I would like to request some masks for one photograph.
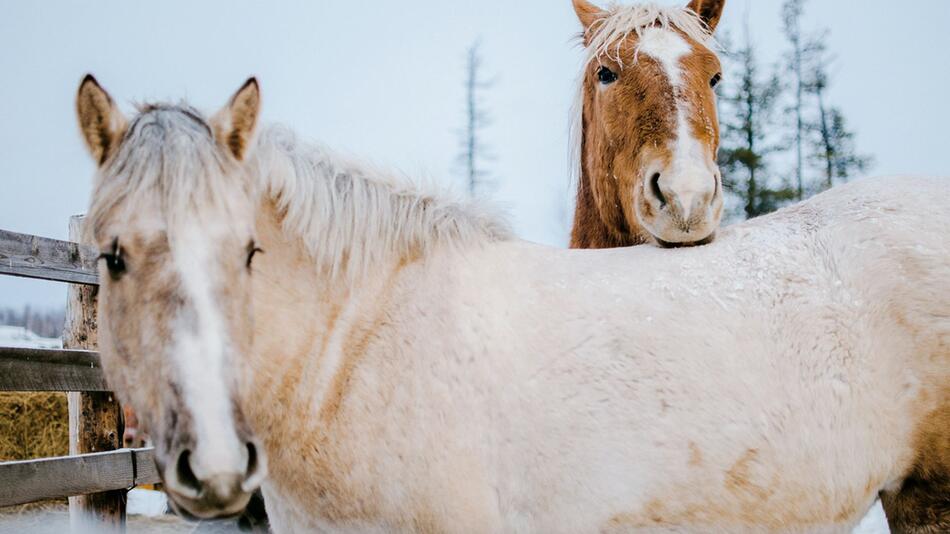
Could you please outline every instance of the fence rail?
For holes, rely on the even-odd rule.
[[[59,498],[117,490],[125,490],[137,485],[160,482],[153,458],[153,450],[149,449],[123,449],[105,452],[43,459],[0,463],[0,507],[22,504],[48,499]]]
[[[0,507],[70,496],[70,514],[81,514],[98,521],[103,531],[125,531],[125,490],[136,485],[159,482],[152,449],[120,449],[124,424],[121,409],[109,390],[101,369],[97,351],[97,324],[96,307],[98,276],[96,266],[97,250],[81,237],[81,217],[70,219],[70,242],[0,230],[0,274],[70,283],[67,301],[67,318],[63,339],[64,349],[46,349],[0,348],[0,391],[68,391],[70,438],[70,456],[0,463]]]
[[[55,349],[37,349],[0,347],[0,391],[57,391],[68,392],[73,391],[102,392],[110,390],[101,371],[98,353],[92,351]]]
[[[55,281],[95,285],[99,282],[96,267],[97,250],[93,247],[69,242],[0,230],[0,274]]]

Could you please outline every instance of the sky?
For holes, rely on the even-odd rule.
[[[458,165],[459,131],[464,123],[464,63],[467,46],[479,39],[486,72],[493,82],[484,99],[492,121],[483,138],[494,156],[488,167],[497,185],[491,195],[507,209],[520,237],[560,247],[566,244],[570,220],[568,120],[583,56],[575,38],[579,28],[569,0],[491,0],[452,2],[431,0],[207,1],[0,1],[0,229],[65,239],[68,217],[86,211],[94,167],[81,142],[74,117],[74,94],[83,75],[91,71],[128,113],[135,102],[186,100],[209,113],[220,108],[250,74],[259,77],[263,96],[263,120],[289,124],[304,136],[381,166],[450,184],[463,183]],[[950,174],[950,144],[948,140],[950,77],[949,1],[812,0],[806,5],[805,29],[830,29],[830,48],[835,56],[831,102],[842,108],[857,136],[858,149],[875,156],[874,174]],[[777,61],[784,48],[779,17],[781,0],[729,0],[720,29],[739,37],[746,21],[762,60]],[[42,308],[60,306],[66,298],[64,285],[0,276],[0,307],[31,305]]]

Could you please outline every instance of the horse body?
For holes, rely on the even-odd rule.
[[[210,120],[185,106],[146,106],[129,122],[91,76],[79,87],[79,117],[90,151],[100,164],[87,224],[103,253],[100,281],[100,350],[107,379],[124,404],[131,404],[155,444],[156,463],[173,503],[202,518],[232,514],[242,509],[261,480],[275,531],[586,532],[605,530],[841,531],[856,523],[881,490],[898,496],[905,478],[947,477],[950,456],[945,443],[950,339],[948,180],[903,178],[865,181],[843,187],[777,214],[727,229],[713,246],[671,251],[648,248],[567,252],[516,241],[484,206],[461,202],[349,163],[280,129],[265,129],[252,144],[259,100],[258,84],[251,80]]]
[[[247,371],[258,378],[246,405],[265,437],[272,475],[264,487],[277,529],[558,532],[643,528],[842,530],[857,523],[885,486],[900,480],[914,459],[913,437],[942,395],[946,374],[927,375],[928,361],[946,356],[948,248],[941,240],[950,212],[935,199],[946,198],[947,181],[896,179],[850,185],[793,209],[726,230],[715,247],[673,251],[649,249],[584,252],[556,250],[516,241],[485,242],[462,250],[444,249],[420,258],[396,258],[376,266],[362,284],[341,291],[330,278],[318,277],[294,240],[287,241],[279,211],[271,208],[258,224],[264,256],[254,283],[255,310],[265,310],[255,329],[256,350]],[[303,295],[299,307],[288,306],[284,285]]]

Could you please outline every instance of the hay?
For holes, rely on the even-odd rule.
[[[0,461],[21,460],[68,455],[68,414],[66,393],[0,393]],[[58,499],[0,509],[0,516],[6,516],[41,510],[63,509],[67,499]]]
[[[20,460],[68,455],[68,413],[66,395],[62,393],[0,393],[0,461]]]

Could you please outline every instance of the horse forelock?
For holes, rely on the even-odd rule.
[[[597,21],[589,31],[586,39],[587,61],[592,62],[603,56],[623,64],[620,52],[625,42],[631,35],[639,38],[647,28],[658,27],[663,29],[678,30],[694,41],[715,50],[718,46],[709,28],[696,13],[686,8],[659,5],[652,3],[629,5],[613,4],[607,8],[604,16]]]
[[[187,105],[153,104],[138,105],[139,113],[130,123],[115,154],[100,171],[95,185],[88,217],[89,224],[97,230],[120,211],[127,216],[135,216],[142,213],[146,206],[160,206],[163,220],[170,225],[177,221],[190,220],[208,213],[207,207],[217,214],[236,212],[249,198],[249,184],[235,162],[229,159],[214,138],[211,127],[200,112]]]

